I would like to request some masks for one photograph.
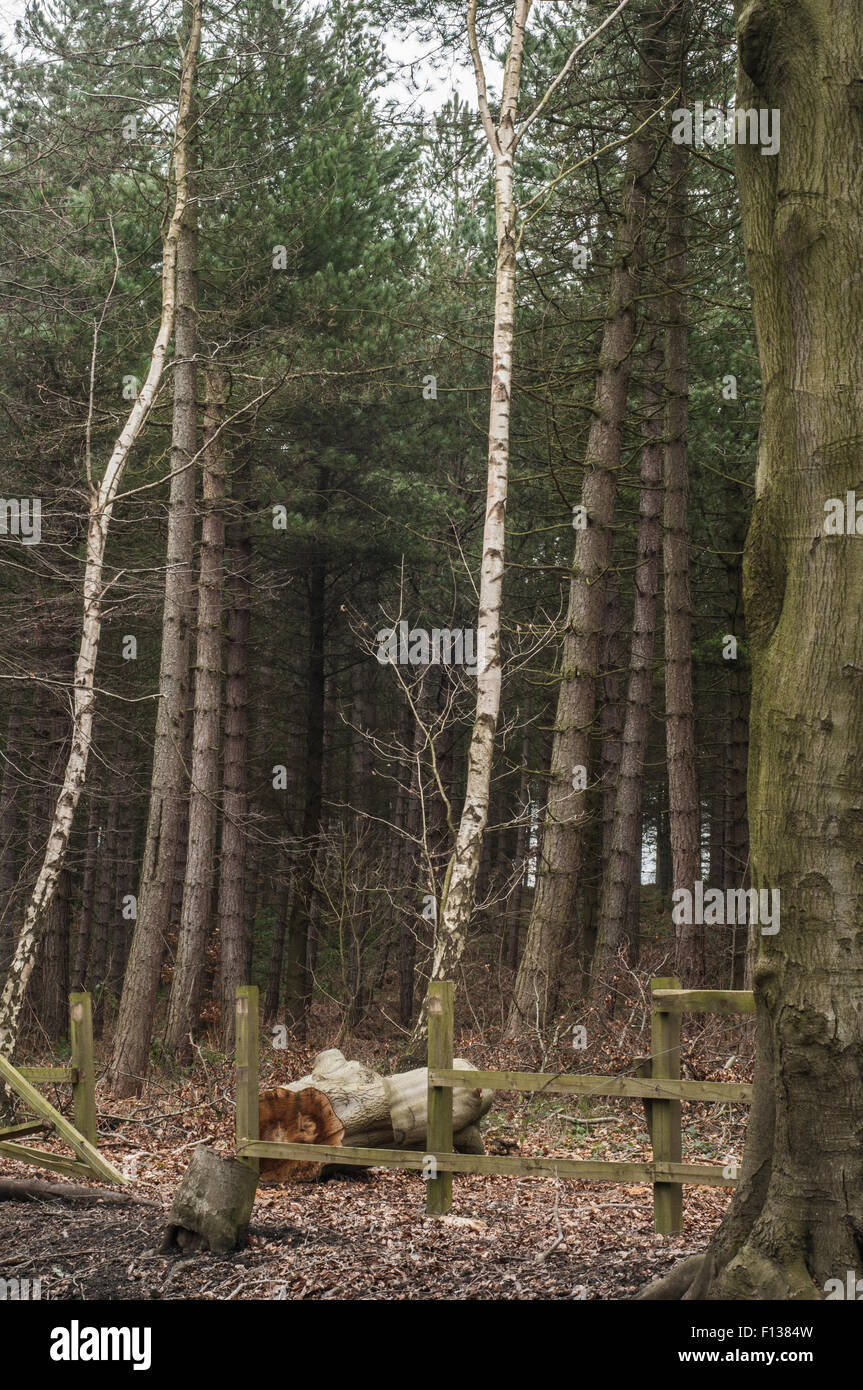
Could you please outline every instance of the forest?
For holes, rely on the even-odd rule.
[[[42,1277],[42,1300],[500,1299],[685,1302],[863,1298],[863,26],[850,0],[13,0],[0,23],[0,1296]],[[209,1183],[255,1173],[237,1255],[157,1248],[169,1203],[210,1146]],[[63,1197],[54,1118],[34,1123],[25,1073],[129,1187]],[[348,1166],[277,1154],[272,1142],[345,1145]],[[479,1154],[478,1166],[428,1173],[418,1155]],[[46,1164],[20,1138],[54,1125]]]

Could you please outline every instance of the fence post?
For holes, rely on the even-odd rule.
[[[70,1005],[70,1041],[71,1051],[70,1066],[77,1071],[77,1078],[73,1084],[73,1118],[76,1129],[96,1148],[98,1140],[95,1089],[95,1076],[91,997],[89,993],[73,993],[69,995]]]
[[[258,988],[253,986],[238,986],[236,994],[236,1102],[235,1109],[236,1143],[238,1150],[243,1143],[259,1140],[259,1035]],[[258,1173],[259,1159],[245,1157],[242,1161]]]
[[[657,1007],[654,1000],[651,1016],[652,1079],[680,1079],[680,1015],[670,1013]],[[681,1102],[654,1099],[651,1106],[654,1162],[682,1162]],[[654,1222],[656,1232],[664,1234],[675,1234],[682,1231],[682,1183],[654,1182]],[[681,988],[678,977],[662,977],[651,980],[651,990]]]
[[[428,1068],[452,1069],[453,1064],[453,988],[451,982],[436,980],[429,983],[427,1002],[428,1034]],[[427,1143],[430,1152],[453,1152],[453,1092],[451,1087],[434,1087],[429,1082],[427,1108]],[[427,1178],[427,1214],[444,1214],[452,1208],[452,1173],[446,1172]]]

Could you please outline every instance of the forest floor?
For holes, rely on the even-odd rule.
[[[247,1249],[232,1256],[159,1254],[168,1207],[196,1143],[230,1153],[234,1120],[231,1064],[217,1053],[199,1049],[195,1066],[171,1080],[155,1079],[137,1101],[100,1100],[99,1145],[106,1156],[136,1177],[134,1192],[155,1204],[85,1205],[56,1201],[0,1201],[0,1278],[40,1278],[42,1299],[201,1299],[624,1300],[687,1254],[703,1249],[728,1204],[730,1188],[684,1187],[684,1233],[673,1237],[654,1234],[651,1186],[532,1178],[456,1176],[451,1216],[426,1217],[423,1181],[418,1174],[378,1169],[311,1183],[259,1187]],[[488,1152],[639,1161],[652,1157],[642,1102],[498,1094],[483,1127]],[[455,1051],[479,1067],[633,1075],[633,1059],[650,1051],[641,987],[585,1051],[489,1047],[481,1035],[463,1028]],[[752,1080],[752,1024],[719,1017],[684,1022],[681,1072],[685,1077],[730,1081]],[[742,1154],[747,1111],[739,1106],[698,1104],[684,1108],[684,1161],[724,1163]],[[320,1018],[312,1046],[265,1050],[260,1084],[276,1085],[306,1073],[314,1053],[334,1043],[333,1028]],[[382,1071],[394,1070],[396,1050],[370,1022],[364,1034],[341,1043],[343,1051]],[[55,1175],[0,1159],[0,1176],[63,1181]],[[51,1101],[67,1110],[69,1091],[43,1087]]]

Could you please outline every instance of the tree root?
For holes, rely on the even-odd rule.
[[[750,1239],[712,1281],[708,1290],[702,1297],[726,1300],[754,1301],[759,1300],[790,1301],[817,1301],[823,1299],[823,1293],[816,1288],[802,1255],[787,1261],[780,1261],[768,1256]]]
[[[750,1237],[726,1265],[718,1269],[715,1258],[711,1251],[688,1257],[666,1274],[650,1282],[635,1297],[635,1301],[708,1301],[819,1301],[825,1296],[816,1286],[802,1256],[784,1262],[764,1254]]]
[[[686,1258],[666,1274],[656,1278],[639,1291],[634,1301],[676,1301],[682,1299],[695,1280],[706,1258],[705,1254],[698,1254]]]

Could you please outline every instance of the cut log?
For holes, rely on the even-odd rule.
[[[289,1084],[260,1092],[260,1138],[267,1141],[332,1145],[346,1147],[424,1149],[427,1139],[427,1068],[422,1068],[385,1078],[359,1062],[347,1060],[338,1049],[330,1049],[316,1056],[311,1074]],[[453,1089],[454,1148],[460,1152],[484,1153],[478,1122],[491,1106],[494,1092],[460,1086]],[[312,1181],[338,1170],[338,1164],[270,1159],[260,1160],[261,1182]],[[473,1070],[469,1062],[456,1058],[454,1068]]]
[[[345,1144],[345,1130],[338,1118],[328,1097],[322,1090],[310,1086],[297,1093],[284,1086],[260,1092],[259,1115],[259,1138],[274,1142]],[[320,1163],[260,1159],[260,1183],[278,1183],[290,1180],[313,1181],[321,1177],[325,1166]]]
[[[257,1186],[257,1175],[253,1168],[237,1159],[221,1157],[204,1145],[198,1145],[174,1198],[161,1248],[163,1254],[178,1250],[207,1250],[221,1255],[242,1248],[247,1244],[249,1223]]]

